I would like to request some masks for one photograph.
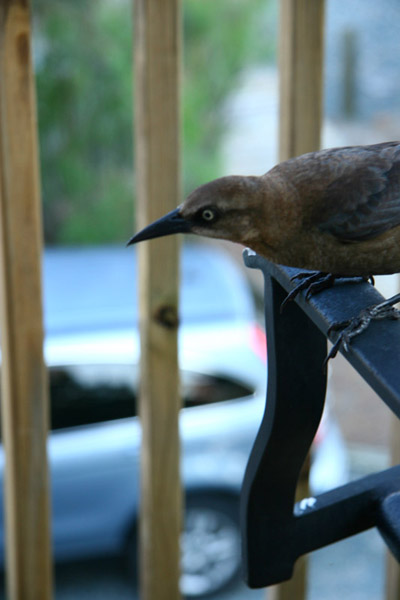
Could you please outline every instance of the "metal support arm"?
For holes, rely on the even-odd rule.
[[[295,492],[301,468],[313,441],[323,411],[326,387],[326,374],[323,365],[327,350],[326,336],[330,325],[356,315],[363,308],[383,300],[374,288],[366,283],[337,285],[305,301],[303,293],[280,312],[281,303],[293,286],[291,279],[299,270],[276,266],[246,249],[244,259],[248,267],[262,269],[265,281],[265,312],[268,346],[268,384],[266,410],[248,464],[242,490],[241,517],[244,575],[249,587],[263,587],[281,582],[291,577],[295,561],[299,556],[370,528],[376,525],[395,556],[400,557],[400,466],[369,476],[313,498],[309,498],[295,504]],[[373,322],[360,337],[354,339],[346,357],[396,414],[400,416],[400,372],[396,348],[400,348],[400,322]]]

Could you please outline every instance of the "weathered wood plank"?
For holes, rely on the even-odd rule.
[[[279,60],[280,86],[280,118],[279,149],[280,161],[296,155],[319,149],[322,119],[323,46],[324,34],[324,0],[280,0],[280,56]]]
[[[392,554],[387,549],[386,558],[386,585],[385,596],[386,600],[399,600],[400,596],[400,569],[399,564]],[[400,423],[396,415],[393,412],[390,417],[391,421],[391,437],[390,441],[391,459],[391,464],[394,465],[400,464]]]
[[[31,55],[29,2],[9,0],[2,3],[0,9],[0,225],[0,282],[2,350],[2,432],[6,455],[6,505],[7,583],[9,600],[45,600],[51,598],[50,526],[46,438],[48,427],[48,383],[43,357],[42,307],[41,296],[41,256],[42,238],[35,97]]]
[[[179,436],[178,429],[179,395],[177,347],[178,255],[178,236],[173,236],[139,245],[141,356],[141,377],[140,412],[143,433],[141,479],[140,562],[141,599],[146,600],[171,600],[179,598],[179,537],[181,529],[181,491],[179,473]],[[180,0],[136,0],[135,5],[135,140],[137,191],[137,223],[140,228],[176,207],[180,199],[179,86],[181,34],[180,29]]]
[[[324,37],[324,0],[280,0],[280,52],[279,59],[280,93],[279,161],[281,161],[303,153],[319,149],[320,145],[322,118],[323,47]],[[283,600],[295,598],[299,600],[306,597],[307,562],[306,557],[301,557],[297,563],[294,574],[291,580],[270,590],[274,600]],[[307,462],[301,475],[297,490],[297,499],[309,496],[308,483],[309,462]]]

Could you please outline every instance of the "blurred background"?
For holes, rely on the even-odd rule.
[[[48,360],[54,368],[52,398],[60,403],[61,413],[53,406],[53,426],[66,435],[54,442],[54,470],[70,461],[70,478],[75,465],[84,463],[75,448],[89,448],[91,470],[98,459],[98,446],[104,444],[104,427],[133,417],[122,400],[132,401],[136,390],[127,390],[121,371],[113,379],[121,401],[116,412],[108,412],[101,376],[78,361],[83,346],[95,365],[137,362],[137,340],[124,351],[123,341],[135,316],[128,305],[135,295],[135,284],[128,285],[132,263],[117,268],[124,260],[118,250],[134,232],[135,188],[132,109],[135,80],[132,70],[132,17],[130,0],[34,0],[33,5],[34,27],[34,54],[37,89],[45,244],[45,289]],[[221,317],[221,308],[210,305],[204,314],[192,303],[195,294],[186,293],[187,314],[180,346],[190,348],[184,337],[199,339],[196,357],[182,349],[182,367],[188,374],[186,407],[198,412],[184,418],[183,430],[194,464],[203,462],[192,423],[229,422],[227,415],[250,415],[246,438],[232,448],[231,439],[239,436],[234,417],[222,451],[232,459],[232,479],[215,495],[212,507],[206,499],[187,525],[186,590],[188,597],[211,592],[213,598],[265,598],[266,591],[249,591],[237,580],[235,516],[229,519],[235,503],[221,508],[220,500],[237,498],[245,461],[261,415],[265,384],[265,357],[263,353],[261,275],[242,268],[241,248],[216,242],[209,259],[202,243],[190,251],[184,285],[197,291],[204,280],[200,262],[216,260],[215,271],[232,269],[233,288],[222,287],[221,294],[243,298],[242,308],[233,305],[229,320]],[[182,142],[184,195],[206,181],[227,174],[262,174],[276,163],[278,132],[278,77],[277,64],[278,0],[183,0],[184,62],[182,69]],[[397,0],[326,0],[323,147],[380,142],[400,138],[400,5]],[[314,490],[322,490],[353,477],[384,468],[391,463],[391,415],[384,405],[340,356],[330,363],[328,413],[314,448]],[[384,599],[385,551],[377,532],[370,532],[312,554],[308,598]],[[56,598],[135,598],[134,588],[119,559],[92,559],[90,543],[86,553],[70,550],[56,570]],[[226,578],[219,583],[230,588],[217,594],[200,572],[225,551]],[[214,474],[199,472],[197,482],[185,482],[201,499],[215,484]],[[215,459],[211,449],[221,452],[221,428],[209,433],[210,465]],[[377,285],[387,295],[398,288],[397,277],[378,278]],[[223,361],[233,340],[240,341],[245,355]],[[201,556],[196,545],[203,545],[219,542],[215,556]],[[212,363],[205,340],[205,332],[216,340]],[[81,407],[83,391],[90,410],[76,415],[76,399]],[[235,367],[252,363],[253,371],[249,379]],[[67,521],[67,529],[82,527]],[[122,436],[119,429],[109,443]],[[65,420],[71,406],[75,412]]]

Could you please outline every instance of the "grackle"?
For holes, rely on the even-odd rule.
[[[133,236],[128,244],[176,233],[190,233],[229,240],[249,247],[272,262],[280,264],[320,272],[301,282],[290,296],[294,296],[301,288],[313,293],[340,277],[362,277],[369,280],[374,275],[400,272],[400,141],[371,145],[327,149],[302,155],[280,163],[262,176],[227,176],[209,182],[193,191],[180,206]],[[352,337],[367,327],[371,319],[390,317],[399,319],[400,313],[391,306],[400,300],[400,293],[380,305],[367,309],[347,323],[332,355],[336,354],[340,344],[346,345]]]

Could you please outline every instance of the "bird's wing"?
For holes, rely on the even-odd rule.
[[[346,148],[332,152],[330,157],[328,151],[324,158],[324,162],[329,165],[330,181],[323,191],[319,214],[314,214],[315,222],[320,230],[328,232],[343,241],[359,241],[372,238],[400,224],[400,145],[397,141],[371,146]]]

